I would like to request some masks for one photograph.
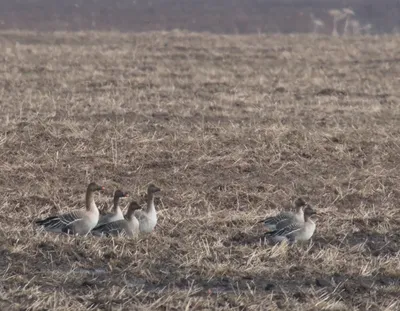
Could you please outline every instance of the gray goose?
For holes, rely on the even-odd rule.
[[[137,210],[133,213],[139,222],[140,233],[141,232],[149,233],[153,231],[157,223],[157,213],[155,207],[154,198],[156,193],[158,193],[162,190],[153,184],[149,184],[147,191],[147,208],[144,210]]]
[[[68,213],[56,216],[52,216],[42,220],[35,221],[37,225],[45,230],[50,232],[65,233],[76,235],[85,235],[89,233],[97,224],[99,219],[99,211],[95,203],[94,198],[94,192],[104,190],[104,187],[93,182],[88,185],[86,193],[86,210],[78,210]]]
[[[316,229],[316,225],[311,218],[311,216],[317,213],[308,205],[304,210],[304,221],[300,222],[293,220],[284,227],[280,229],[266,233],[266,236],[269,236],[274,242],[278,242],[286,240],[292,243],[298,241],[306,241],[310,239],[313,235]]]
[[[106,236],[123,236],[132,237],[136,236],[139,232],[139,223],[138,219],[134,216],[134,212],[141,208],[136,201],[132,201],[129,206],[125,218],[112,222],[107,223],[93,229],[92,232],[94,235],[99,236],[105,235]]]
[[[119,205],[119,202],[120,198],[124,197],[128,197],[128,193],[124,192],[120,190],[116,190],[114,194],[113,201],[113,207],[111,213],[108,213],[104,215],[100,215],[100,217],[98,223],[95,228],[96,228],[107,223],[113,222],[119,220],[124,219],[124,217],[121,209]]]
[[[289,224],[294,221],[299,222],[304,222],[304,213],[303,208],[307,205],[305,201],[301,198],[297,198],[294,203],[296,211],[295,213],[288,211],[284,211],[275,216],[269,217],[259,222],[263,222],[265,227],[270,231],[274,231],[278,229],[285,228]]]

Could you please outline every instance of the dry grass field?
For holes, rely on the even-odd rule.
[[[20,32],[1,32],[0,37],[0,194],[0,310],[394,310],[399,310],[400,276],[400,36],[344,38],[301,36],[224,36],[175,32],[140,34],[69,33],[39,34]],[[119,188],[130,192],[132,198],[143,203],[147,184],[153,182],[163,189],[157,203],[159,222],[154,233],[133,240],[67,236],[38,232],[32,224],[35,219],[83,207],[85,188],[91,180],[107,188],[96,197],[101,209],[107,209],[111,204],[113,191]],[[318,212],[316,232],[311,242],[292,246],[267,244],[262,238],[263,228],[257,221],[288,206],[298,195],[306,198]]]

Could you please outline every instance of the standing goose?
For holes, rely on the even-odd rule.
[[[136,210],[134,213],[139,222],[140,233],[141,232],[149,233],[152,232],[157,223],[157,215],[154,202],[154,195],[162,190],[153,184],[148,185],[147,193],[147,208],[144,210]]]
[[[316,225],[311,219],[312,214],[313,215],[317,213],[308,205],[304,210],[304,221],[300,222],[292,220],[287,226],[277,230],[271,232],[267,232],[266,235],[272,237],[273,242],[279,242],[285,240],[287,240],[292,243],[296,241],[306,241],[310,239],[314,233]]]
[[[128,195],[127,193],[120,190],[116,190],[114,194],[113,203],[113,208],[111,212],[104,215],[100,215],[99,221],[95,228],[99,227],[102,225],[119,220],[124,219],[124,217],[121,209],[119,206],[119,202],[120,198],[125,197],[129,196]]]
[[[296,207],[296,211],[295,213],[287,211],[282,212],[275,216],[269,217],[261,221],[259,223],[263,222],[268,231],[274,231],[285,227],[293,221],[300,222],[304,222],[304,213],[303,208],[306,204],[306,202],[301,198],[297,198],[294,203],[295,209]]]
[[[137,202],[134,201],[130,203],[125,218],[112,222],[107,223],[97,227],[91,231],[95,236],[103,236],[101,235],[109,236],[113,235],[114,236],[121,235],[119,236],[135,237],[139,232],[139,223],[138,219],[134,215],[134,211],[141,209]]]
[[[48,231],[52,232],[65,233],[77,235],[85,235],[91,231],[97,224],[99,219],[99,211],[94,201],[94,192],[104,190],[104,187],[93,182],[88,185],[86,193],[86,211],[78,210],[68,213],[57,216],[52,216],[42,220],[37,220],[36,224]]]

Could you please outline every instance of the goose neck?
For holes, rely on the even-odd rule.
[[[146,212],[148,213],[155,212],[154,198],[154,194],[150,193],[148,194],[147,203],[147,207]]]
[[[118,210],[119,198],[117,195],[115,198],[114,196],[113,203],[113,207],[112,212],[116,213]]]
[[[92,211],[96,209],[97,209],[97,207],[94,200],[94,193],[93,191],[88,189],[86,193],[86,208],[88,211]]]

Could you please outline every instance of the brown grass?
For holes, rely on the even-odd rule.
[[[363,37],[351,39],[303,36],[224,36],[191,34],[176,32],[130,35],[90,33],[39,34],[16,32],[2,32],[0,49],[1,90],[0,155],[1,226],[0,237],[0,310],[357,310],[398,310],[400,290],[400,214],[399,210],[400,196],[400,92],[399,37]],[[105,208],[111,204],[112,192],[118,188],[128,190],[134,198],[141,198],[149,182],[154,182],[164,190],[158,205],[159,222],[154,233],[134,241],[120,239],[76,238],[36,232],[31,223],[35,219],[83,206],[83,194],[88,181],[95,181],[107,187],[106,193],[97,196],[99,204]],[[256,222],[284,207],[297,196],[304,196],[318,209],[317,230],[312,242],[291,247],[266,245],[260,237],[263,230]]]

